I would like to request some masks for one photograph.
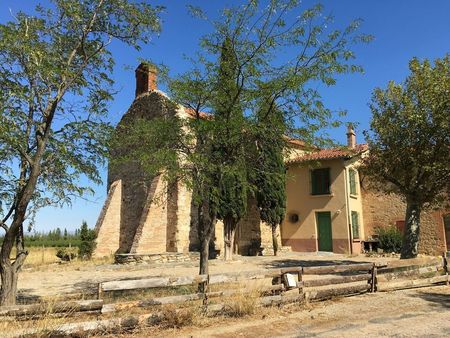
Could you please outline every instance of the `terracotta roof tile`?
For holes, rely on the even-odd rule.
[[[308,161],[323,160],[327,160],[343,158],[350,158],[356,155],[360,154],[368,149],[368,144],[357,144],[354,149],[350,149],[345,147],[339,148],[335,148],[323,149],[318,151],[314,151],[310,153],[296,157],[287,161],[288,164],[293,163],[299,163]]]
[[[205,112],[200,111],[199,114],[200,118],[203,119],[212,119],[212,114]],[[187,114],[194,118],[196,115],[196,113],[194,109],[188,107],[184,107],[185,110]]]

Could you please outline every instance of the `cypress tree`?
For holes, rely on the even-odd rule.
[[[259,122],[255,130],[255,143],[257,156],[254,162],[256,166],[252,171],[253,182],[257,204],[260,214],[261,220],[269,225],[272,231],[272,238],[274,254],[276,256],[278,251],[277,228],[284,218],[286,207],[286,193],[285,189],[286,179],[286,173],[283,154],[285,147],[284,135],[286,130],[286,124],[283,118],[283,113],[272,105],[265,104],[257,114]]]
[[[224,245],[225,251],[224,256],[225,260],[231,259],[234,245],[236,227],[240,219],[246,214],[247,206],[247,174],[245,156],[245,143],[243,137],[243,132],[245,120],[242,108],[240,104],[238,63],[231,39],[227,35],[222,45],[216,95],[214,106],[215,119],[214,128],[214,140],[212,153],[213,163],[217,164],[213,179],[213,186],[211,195],[212,205],[216,208],[217,218],[222,220],[224,224]]]

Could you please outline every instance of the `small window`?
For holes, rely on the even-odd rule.
[[[357,191],[356,176],[356,171],[352,169],[350,169],[349,172],[349,176],[350,190],[350,194],[353,195],[357,195]]]
[[[317,195],[330,194],[330,169],[328,168],[322,168],[320,169],[315,169],[311,171],[312,189],[312,195]]]
[[[352,225],[353,238],[355,239],[359,239],[360,237],[360,231],[359,216],[358,212],[354,211],[351,211]]]

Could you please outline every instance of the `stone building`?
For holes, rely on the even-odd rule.
[[[381,195],[365,187],[358,172],[361,157],[368,153],[367,145],[357,144],[354,131],[350,128],[347,134],[347,147],[331,149],[318,149],[312,152],[300,140],[289,140],[290,150],[287,154],[287,215],[280,228],[281,243],[295,251],[328,251],[336,253],[360,253],[366,240],[374,238],[376,227],[394,224],[401,227],[405,212],[405,205],[397,195]],[[198,241],[190,191],[180,183],[169,186],[160,176],[149,177],[137,163],[131,161],[122,165],[108,166],[108,195],[96,225],[97,245],[94,255],[98,257],[119,253],[141,254],[184,253],[198,250]],[[174,103],[162,92],[157,89],[157,70],[142,63],[136,70],[136,95],[130,107],[119,123],[118,127],[124,126],[138,118],[149,119],[166,115],[176,115],[181,118],[192,118],[190,110]],[[265,253],[270,252],[272,240],[270,227],[260,221],[259,214],[254,201],[249,200],[248,214],[239,224],[236,233],[236,248],[238,253],[245,255],[257,253],[260,248],[265,248]],[[445,250],[450,250],[450,226],[448,213],[440,211],[422,213],[421,239],[419,247],[421,252],[429,254],[441,254]],[[220,251],[223,247],[223,224],[218,222],[215,230],[214,249]],[[115,149],[120,152],[127,149]]]

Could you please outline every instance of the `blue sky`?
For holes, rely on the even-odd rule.
[[[333,14],[335,18],[335,28],[342,28],[353,19],[360,18],[364,20],[361,32],[373,35],[374,39],[370,44],[357,46],[353,49],[357,56],[357,63],[364,67],[366,73],[342,76],[334,87],[318,87],[327,106],[333,109],[344,109],[348,111],[346,120],[359,122],[357,133],[358,140],[363,142],[362,131],[368,129],[370,118],[368,103],[374,87],[384,87],[389,80],[401,81],[408,75],[408,61],[413,57],[435,59],[450,51],[450,1],[446,0],[340,0],[321,1],[325,14]],[[190,66],[183,60],[183,54],[191,55],[197,47],[198,38],[208,31],[209,27],[203,22],[191,18],[187,13],[186,4],[198,5],[214,16],[224,4],[236,4],[243,1],[196,0],[189,1],[181,0],[161,1],[148,1],[166,6],[166,10],[162,17],[163,21],[163,30],[159,36],[155,36],[150,44],[145,46],[138,52],[118,46],[113,49],[117,64],[116,70],[113,76],[120,91],[116,96],[110,107],[110,119],[115,124],[128,108],[134,98],[134,68],[138,65],[138,58],[146,58],[167,65],[173,74],[186,70]],[[74,230],[79,227],[82,220],[86,220],[90,226],[94,226],[106,196],[106,185],[94,186],[96,194],[84,200],[75,201],[71,208],[58,209],[46,208],[39,212],[36,221],[36,230],[45,231],[58,227]],[[39,1],[45,5],[46,1],[22,0],[0,0],[0,23],[12,20],[10,12],[15,13],[20,10],[27,12]],[[338,142],[345,143],[345,127],[329,132]],[[306,9],[317,1],[302,1]],[[106,182],[106,169],[102,168],[103,177]]]

